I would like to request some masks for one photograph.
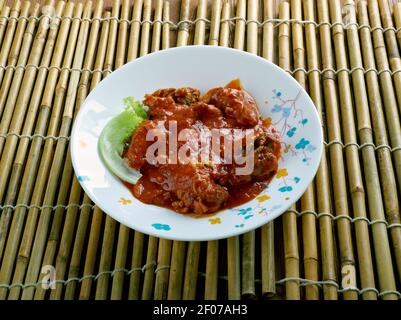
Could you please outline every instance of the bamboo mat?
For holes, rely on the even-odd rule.
[[[401,31],[401,5],[385,0],[354,1],[350,0],[293,0],[286,2],[267,0],[227,0],[171,1],[155,0],[79,2],[0,1],[0,299],[238,299],[242,298],[291,299],[396,299],[401,297],[401,223],[400,219],[401,175]],[[326,147],[317,176],[300,201],[280,218],[256,231],[239,237],[202,243],[162,240],[135,232],[114,221],[94,206],[80,187],[71,165],[69,137],[75,115],[88,93],[100,81],[126,62],[153,51],[191,44],[203,44],[229,46],[263,56],[290,72],[308,91],[315,103],[324,123]],[[52,278],[57,279],[47,291],[42,284]]]

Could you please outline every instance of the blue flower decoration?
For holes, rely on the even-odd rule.
[[[315,146],[310,144],[310,145],[307,146],[306,150],[310,152],[312,152],[317,149],[316,148]]]
[[[304,125],[309,121],[307,120],[309,119],[305,118],[301,120],[300,123],[300,124]]]
[[[253,218],[253,215],[249,215],[243,218],[246,220],[247,220],[251,218],[252,216]]]
[[[244,224],[238,224],[240,225],[235,225],[236,228],[239,228],[244,227]]]
[[[300,180],[302,180],[298,177],[295,177],[294,179],[295,183],[299,183]]]
[[[291,108],[283,108],[283,116],[284,118],[288,118],[290,116],[291,112]]]
[[[289,192],[293,190],[294,189],[290,186],[286,186],[282,187],[278,189],[279,191],[284,193],[285,192]]]
[[[253,209],[249,207],[245,209],[239,209],[238,215],[245,215],[250,211]]]
[[[288,137],[293,137],[296,131],[296,127],[291,128],[287,133],[286,133]]]
[[[298,150],[301,149],[305,149],[308,144],[309,146],[310,142],[310,141],[303,138],[296,144],[295,148]]]
[[[78,181],[82,182],[86,181],[89,181],[90,180],[88,176],[78,176]]]
[[[163,230],[167,231],[171,230],[171,227],[169,225],[165,224],[155,223],[156,224],[152,224],[152,228],[153,227],[158,230]]]
[[[275,113],[280,112],[282,109],[283,108],[279,105],[274,105],[272,109],[272,112]]]

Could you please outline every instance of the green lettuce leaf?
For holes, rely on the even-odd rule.
[[[102,131],[98,143],[99,153],[107,168],[121,179],[130,183],[136,183],[141,176],[139,172],[129,167],[126,162],[122,157],[126,141],[127,142],[141,122],[147,119],[147,113],[141,102],[137,101],[132,97],[127,97],[122,100],[125,106],[124,111],[111,119],[106,125]]]

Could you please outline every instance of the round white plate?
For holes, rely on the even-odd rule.
[[[146,234],[168,239],[194,241],[218,239],[234,236],[259,227],[279,216],[298,200],[314,177],[320,162],[323,144],[321,123],[313,103],[303,88],[289,75],[278,67],[264,59],[238,50],[212,46],[191,46],[168,49],[147,55],[125,65],[111,74],[90,93],[81,108],[74,123],[71,140],[71,152],[73,165],[78,179],[85,191],[97,206],[113,218],[125,225]],[[161,207],[145,204],[137,200],[123,184],[120,180],[108,171],[98,154],[98,139],[103,128],[108,121],[123,110],[122,99],[129,95],[141,101],[146,93],[150,93],[160,88],[190,86],[200,89],[202,93],[213,87],[223,86],[234,78],[239,78],[243,86],[256,100],[262,116],[270,119],[281,135],[282,143],[282,157],[279,163],[279,171],[266,189],[255,199],[243,205],[222,211],[215,215],[203,218],[193,218]]]

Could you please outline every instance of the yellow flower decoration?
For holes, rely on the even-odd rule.
[[[121,197],[119,201],[119,203],[121,203],[123,205],[127,205],[132,203],[132,201],[128,199]]]
[[[286,168],[285,168],[278,170],[276,176],[276,178],[279,178],[277,179],[288,176],[288,173]]]
[[[266,195],[262,195],[262,196],[257,197],[257,199],[259,202],[263,202],[270,199],[270,196]]]
[[[221,219],[219,218],[210,218],[209,221],[211,224],[219,224],[221,223]]]
[[[286,146],[284,150],[284,152],[286,155],[289,151],[291,147],[290,143],[289,145]]]

